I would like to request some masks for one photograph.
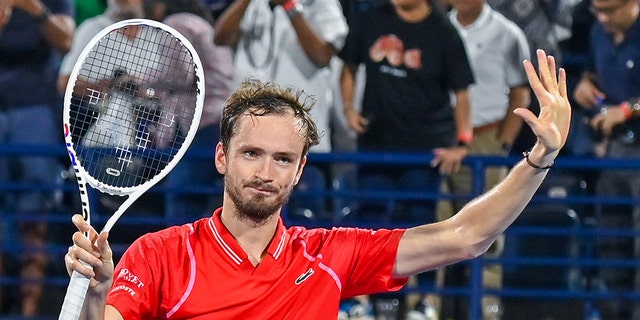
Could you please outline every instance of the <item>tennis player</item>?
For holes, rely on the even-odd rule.
[[[525,108],[514,110],[537,134],[537,142],[501,183],[466,206],[451,219],[407,229],[375,230],[350,228],[312,229],[284,226],[280,214],[307,161],[307,152],[319,139],[316,126],[309,116],[310,103],[296,90],[254,80],[245,81],[227,100],[221,122],[221,140],[215,148],[215,167],[225,178],[224,203],[210,217],[142,236],[129,247],[115,268],[106,233],[99,234],[77,214],[72,218],[79,231],[73,235],[73,243],[65,257],[67,271],[75,270],[92,278],[83,313],[90,319],[337,319],[340,299],[356,295],[397,290],[404,286],[408,276],[482,255],[491,244],[519,215],[541,183],[566,140],[570,122],[570,107],[567,96],[564,69],[557,72],[554,58],[538,50],[539,76],[529,61],[524,62],[529,81],[542,107],[538,117]],[[90,231],[93,242],[82,236],[84,231]],[[93,265],[93,270],[82,266],[81,260]]]

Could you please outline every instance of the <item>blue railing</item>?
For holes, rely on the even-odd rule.
[[[640,262],[633,259],[599,259],[595,253],[595,242],[604,237],[639,238],[640,232],[632,229],[605,229],[597,227],[597,208],[606,204],[639,205],[640,200],[628,197],[597,197],[589,190],[594,181],[582,176],[605,169],[619,169],[640,170],[640,161],[624,159],[604,159],[559,157],[551,171],[545,190],[536,195],[523,215],[506,233],[507,238],[505,252],[501,257],[491,259],[484,257],[461,263],[471,271],[469,284],[461,286],[417,286],[404,289],[403,293],[432,292],[445,297],[468,297],[468,319],[480,319],[480,301],[483,294],[496,294],[506,299],[549,299],[579,301],[584,308],[574,319],[584,319],[588,309],[597,300],[619,300],[625,303],[640,302],[640,293],[629,291],[606,291],[598,287],[594,269],[607,266],[632,271],[640,268]],[[4,272],[0,278],[0,285],[4,288],[1,311],[8,316],[17,312],[19,285],[27,280],[18,277],[20,253],[32,251],[45,251],[50,258],[47,277],[42,283],[46,289],[42,307],[42,317],[49,319],[56,318],[68,280],[62,259],[67,250],[73,230],[70,220],[71,213],[79,211],[77,188],[66,167],[68,163],[65,147],[35,146],[11,147],[0,145],[0,157],[45,156],[61,163],[60,182],[49,185],[6,182],[0,184],[0,193],[7,194],[31,191],[46,191],[57,195],[57,202],[50,210],[23,215],[4,211],[0,216],[3,227],[1,253],[5,257]],[[521,157],[469,157],[463,162],[474,169],[474,186],[472,194],[461,196],[415,191],[389,192],[373,191],[351,186],[345,187],[346,180],[341,180],[359,164],[383,164],[387,166],[407,165],[427,165],[433,157],[429,154],[331,153],[310,155],[309,163],[324,166],[341,166],[339,173],[326,180],[322,188],[297,188],[294,197],[324,199],[324,212],[312,212],[308,215],[295,213],[297,208],[287,207],[283,214],[287,224],[302,224],[309,227],[327,227],[337,225],[351,225],[363,227],[403,227],[409,224],[384,221],[376,222],[344,219],[350,214],[350,206],[364,199],[372,199],[394,201],[404,199],[443,200],[465,200],[481,194],[484,183],[483,170],[490,166],[512,166]],[[120,255],[131,241],[143,233],[178,223],[175,218],[164,215],[162,207],[151,206],[155,212],[129,212],[119,221],[113,234],[126,233],[128,237],[119,242],[111,240],[116,256]],[[16,225],[45,221],[49,226],[48,244],[44,247],[28,247],[21,245]],[[195,185],[179,187],[169,187],[161,184],[148,191],[156,199],[161,199],[168,193],[221,194],[222,190],[212,185]],[[482,284],[482,269],[486,263],[497,263],[503,265],[505,281],[503,289],[483,289]],[[557,240],[558,246],[568,244],[564,252],[549,255],[539,248],[528,248],[529,254],[523,256],[520,245],[545,239]],[[554,179],[565,176],[577,184],[574,190],[552,190]],[[537,279],[530,273],[546,269],[559,274],[552,274],[537,286],[530,284]],[[210,152],[203,150],[182,160],[211,159]],[[560,213],[545,221],[545,211],[561,210],[564,218],[554,220]],[[110,213],[95,214],[94,224],[102,225]],[[549,285],[544,284],[551,277],[558,280]],[[0,319],[7,318],[0,314]]]

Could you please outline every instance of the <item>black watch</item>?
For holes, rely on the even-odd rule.
[[[504,152],[509,153],[510,153],[511,149],[512,149],[512,145],[508,143],[504,142],[506,143],[502,143],[501,148]]]

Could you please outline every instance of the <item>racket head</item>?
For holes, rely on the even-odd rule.
[[[204,100],[204,75],[201,61],[191,43],[174,29],[160,22],[144,19],[131,19],[112,24],[95,35],[82,52],[71,73],[65,93],[63,119],[66,146],[74,169],[91,187],[102,192],[122,196],[148,189],[164,178],[182,158],[193,139],[199,126]]]

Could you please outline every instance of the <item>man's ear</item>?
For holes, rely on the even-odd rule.
[[[307,161],[307,156],[304,156],[301,160],[298,170],[296,174],[294,182],[294,186],[298,184],[299,181],[303,172],[304,167]]]
[[[218,172],[223,175],[226,174],[227,167],[226,160],[226,154],[222,142],[218,142],[216,146],[214,161],[215,159],[215,166]]]

